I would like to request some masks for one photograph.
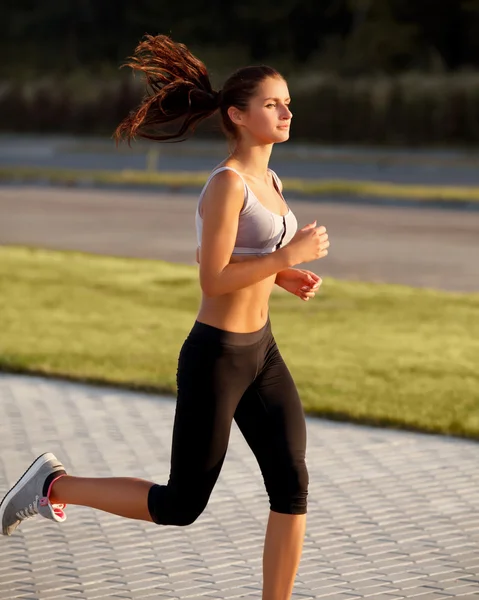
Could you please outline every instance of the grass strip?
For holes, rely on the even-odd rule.
[[[73,185],[91,184],[110,185],[165,186],[173,190],[184,188],[203,186],[209,173],[187,171],[169,172],[138,170],[121,170],[116,171],[100,170],[89,170],[14,166],[0,168],[0,182],[44,182],[52,184]],[[284,189],[290,193],[298,193],[308,196],[318,196],[329,195],[375,197],[417,201],[448,202],[479,202],[479,186],[440,186],[401,184],[369,181],[282,178]]]
[[[306,303],[278,289],[271,298],[271,316],[276,339],[295,379],[305,408],[308,413],[341,420],[479,438],[479,294],[457,294],[394,285],[342,282],[326,278],[321,292],[313,302]],[[0,251],[0,370],[44,374],[174,393],[178,351],[195,318],[200,296],[196,267],[149,260],[127,259],[17,247],[2,247]]]

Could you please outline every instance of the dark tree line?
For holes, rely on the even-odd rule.
[[[140,78],[132,79],[130,70],[124,70],[125,77],[118,77],[118,69],[145,33],[165,33],[186,44],[207,64],[216,85],[234,68],[249,63],[268,62],[287,76],[294,99],[295,115],[294,138],[329,143],[359,143],[413,145],[479,145],[479,0],[182,0],[3,0],[1,13],[4,25],[0,39],[0,131],[70,132],[80,134],[109,134],[139,101],[144,91]],[[216,135],[220,128],[211,123],[203,134]]]
[[[4,26],[0,42],[3,58],[1,69],[6,75],[22,69],[39,72],[65,71],[81,67],[97,69],[103,65],[119,65],[145,33],[168,33],[175,39],[197,48],[209,48],[213,53],[234,55],[239,47],[250,61],[263,61],[285,59],[292,65],[312,65],[346,75],[358,75],[371,72],[396,73],[408,70],[449,71],[479,67],[479,0],[181,0],[46,0],[6,0],[2,8]]]

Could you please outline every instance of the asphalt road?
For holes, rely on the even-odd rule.
[[[310,264],[310,268],[322,276],[331,276],[342,279],[395,283],[460,291],[479,291],[479,212],[425,208],[375,206],[318,202],[290,199],[289,203],[301,226],[316,219],[327,227],[332,242],[328,258]],[[42,188],[26,187],[0,187],[0,245],[29,245],[55,249],[69,249],[101,254],[150,258],[193,264],[196,246],[194,215],[197,196],[190,194],[171,194],[154,192],[108,191],[92,189]]]
[[[292,143],[276,146],[271,159],[271,167],[279,172],[282,177],[291,177],[354,180],[366,180],[404,184],[447,185],[479,185],[479,158],[475,155],[446,152],[394,151],[382,148],[378,150],[362,148],[327,147],[317,146],[307,147]],[[153,148],[159,153],[155,167],[162,171],[211,171],[224,157],[227,151],[225,143],[215,142],[187,142],[175,145],[147,144],[134,144],[131,149],[124,145],[117,149],[110,138],[80,138],[64,136],[2,136],[0,138],[0,167],[29,166],[48,168],[93,169],[119,170],[126,169],[145,169],[148,162],[146,151]]]

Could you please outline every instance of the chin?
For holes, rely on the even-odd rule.
[[[257,139],[266,145],[271,144],[281,143],[286,141],[290,138],[290,133],[289,129],[285,130],[281,130],[275,129],[277,130],[272,131],[265,135]]]
[[[280,143],[288,141],[290,136],[290,130],[288,129],[286,130],[282,130],[284,131],[279,130],[279,133],[275,136],[276,138],[275,143]]]

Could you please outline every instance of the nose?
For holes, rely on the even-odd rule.
[[[292,113],[289,109],[285,104],[282,116],[283,119],[288,119],[288,120],[292,118]]]

